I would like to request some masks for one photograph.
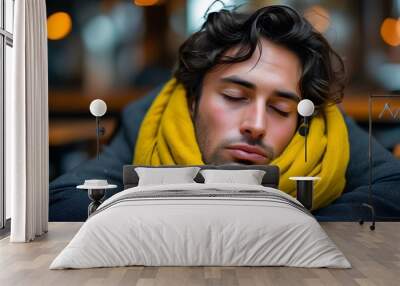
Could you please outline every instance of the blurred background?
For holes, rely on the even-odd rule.
[[[109,142],[118,127],[120,111],[130,102],[144,96],[147,92],[170,78],[180,44],[203,24],[205,12],[215,0],[47,0],[49,72],[49,118],[50,180],[71,169],[95,155],[96,143],[95,119],[89,114],[89,103],[96,98],[101,98],[108,104],[108,111],[101,121],[106,130],[102,144]],[[293,7],[306,16],[315,28],[324,34],[331,44],[344,59],[348,74],[348,84],[342,108],[364,128],[368,129],[368,103],[370,95],[398,94],[400,90],[400,0],[377,1],[373,0],[334,1],[300,0],[275,1],[259,0],[223,0],[226,5],[243,5],[240,9],[251,11],[266,5],[285,4]],[[374,99],[372,111],[374,123],[374,134],[387,149],[400,158],[400,132],[399,125],[400,97],[395,99]],[[210,12],[223,8],[219,2],[210,7]]]

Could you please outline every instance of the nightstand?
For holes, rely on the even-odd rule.
[[[115,185],[108,184],[107,180],[104,180],[92,179],[90,180],[85,180],[84,184],[76,187],[78,189],[85,189],[88,191],[88,195],[90,199],[92,202],[89,204],[88,209],[88,217],[97,210],[97,209],[101,204],[102,203],[106,193],[107,189],[112,189],[118,187]]]
[[[310,210],[312,209],[313,193],[313,182],[322,178],[318,177],[313,177],[308,176],[304,177],[291,177],[288,179],[296,181],[297,185],[297,193],[296,197],[298,201],[302,203],[304,207]]]

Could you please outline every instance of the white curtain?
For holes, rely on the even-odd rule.
[[[14,63],[12,89],[11,96],[6,98],[6,187],[11,189],[11,231],[10,242],[28,242],[43,234],[48,228],[48,104],[47,37],[46,15],[45,0],[16,0],[15,4],[14,27],[14,45],[13,49]]]

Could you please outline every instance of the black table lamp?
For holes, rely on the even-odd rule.
[[[106,180],[102,179],[90,179],[84,181],[84,184],[77,186],[77,189],[83,189],[88,191],[88,195],[91,201],[88,207],[88,217],[94,213],[103,201],[105,197],[107,189],[112,189],[118,186],[110,184]],[[92,115],[96,117],[96,128],[97,150],[97,160],[99,159],[100,147],[100,136],[104,135],[105,131],[104,127],[100,127],[100,118],[105,114],[107,110],[107,106],[104,101],[99,99],[94,99],[91,103],[89,108]]]
[[[309,124],[312,114],[313,116],[314,110],[314,105],[312,101],[308,99],[302,99],[298,104],[297,108],[298,112],[303,118],[303,123],[300,127],[299,129],[299,133],[305,138],[305,162],[307,162],[307,139],[309,131]]]
[[[320,180],[320,177],[315,177],[307,176],[305,177],[291,177],[288,179],[296,181],[297,185],[296,187],[297,193],[296,197],[298,201],[302,203],[304,207],[310,210],[312,209],[313,193],[313,182],[316,180]],[[312,101],[308,99],[302,99],[298,104],[297,108],[298,112],[303,118],[303,122],[299,129],[300,135],[304,136],[305,140],[305,145],[304,154],[305,162],[307,162],[307,139],[309,131],[309,126],[311,118],[314,112],[314,105]]]
[[[91,102],[90,107],[90,111],[92,115],[96,117],[96,129],[97,149],[97,159],[99,159],[100,145],[100,136],[104,135],[105,131],[104,127],[100,127],[100,117],[101,117],[105,114],[107,110],[107,106],[105,102],[100,99],[96,99]]]

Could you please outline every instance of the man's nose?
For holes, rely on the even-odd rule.
[[[241,134],[253,140],[258,140],[263,138],[266,134],[266,116],[265,105],[258,103],[254,102],[254,103],[248,106],[244,113],[241,124],[240,129]]]

